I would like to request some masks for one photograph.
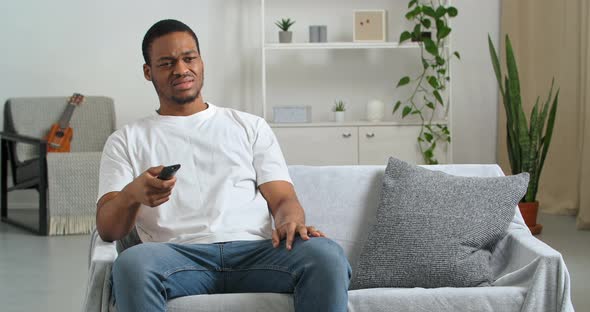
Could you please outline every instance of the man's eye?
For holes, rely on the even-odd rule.
[[[186,57],[184,58],[185,62],[189,63],[196,59],[196,57]]]
[[[162,67],[169,67],[173,64],[171,62],[167,62],[165,63],[161,63],[157,66]]]

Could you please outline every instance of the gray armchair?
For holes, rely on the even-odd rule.
[[[0,182],[1,202],[1,220],[44,235],[75,234],[90,233],[94,227],[96,194],[98,186],[98,175],[101,152],[108,137],[115,129],[115,116],[113,100],[107,97],[95,96],[88,96],[83,104],[77,107],[69,124],[74,130],[70,153],[46,153],[47,143],[44,139],[52,124],[57,122],[65,109],[69,97],[58,97],[12,98],[6,101],[4,109],[4,131],[0,133],[1,141],[1,178]],[[10,216],[17,213],[14,209],[9,213],[7,196],[9,191],[35,189],[39,194],[39,210],[37,227]],[[12,175],[12,186],[8,188],[8,168],[9,164]]]

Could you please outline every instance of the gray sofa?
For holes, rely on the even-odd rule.
[[[525,225],[516,206],[515,216],[504,238],[496,245],[490,260],[495,279],[491,287],[453,288],[380,288],[353,290],[349,291],[348,311],[572,311],[569,274],[560,253],[532,236]],[[375,222],[375,215],[378,204],[385,166],[330,166],[324,167],[302,166],[290,166],[289,169],[299,198],[306,212],[308,223],[317,227],[342,246],[354,270],[359,255],[370,225]],[[292,295],[259,293],[261,294],[225,294],[192,296],[170,300],[168,311],[293,311]],[[111,295],[110,279],[111,267],[117,256],[116,243],[105,243],[96,233],[92,234],[89,261],[89,280],[83,311],[114,311]],[[433,170],[438,170],[460,176],[503,176],[502,170],[497,165],[440,165],[423,167]]]

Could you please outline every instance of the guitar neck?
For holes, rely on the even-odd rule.
[[[74,111],[76,107],[76,105],[72,104],[68,104],[59,121],[59,127],[62,129],[64,129],[68,127],[72,116]]]

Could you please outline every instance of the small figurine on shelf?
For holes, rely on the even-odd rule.
[[[346,108],[345,109],[345,104],[342,100],[339,100],[335,101],[334,111],[335,121],[338,122],[343,122],[344,120],[344,115]]]
[[[294,19],[292,22],[290,18],[286,18],[288,19],[281,19],[281,21],[276,21],[275,24],[281,30],[279,33],[279,42],[282,43],[291,43],[292,41],[292,32],[288,29],[295,23]]]

